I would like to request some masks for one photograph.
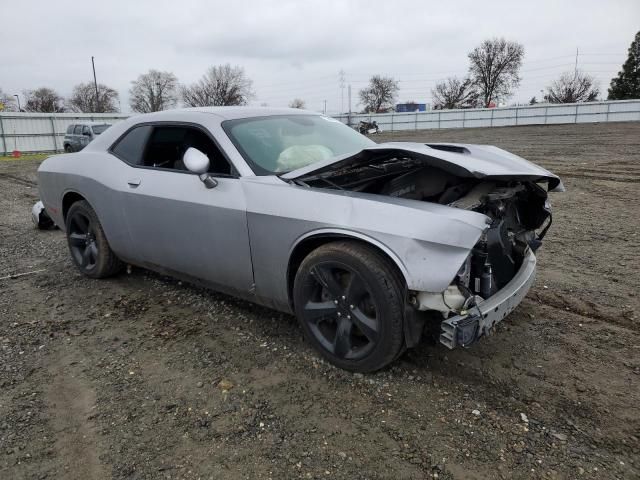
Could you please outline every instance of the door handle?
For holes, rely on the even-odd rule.
[[[133,188],[137,187],[141,184],[141,180],[139,179],[131,179],[127,181],[128,185]]]

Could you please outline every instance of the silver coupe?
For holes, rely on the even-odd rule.
[[[115,275],[126,263],[168,274],[295,315],[309,343],[333,364],[348,370],[366,372],[382,368],[430,334],[447,347],[469,346],[507,316],[526,294],[534,280],[537,249],[552,220],[546,192],[564,189],[558,176],[515,155],[492,146],[460,144],[376,143],[331,117],[301,110],[239,107],[219,107],[166,111],[132,117],[109,128],[80,152],[48,157],[37,170],[41,199],[51,220],[66,230],[72,260],[82,273],[95,279]]]

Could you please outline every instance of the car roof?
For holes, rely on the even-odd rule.
[[[279,115],[320,115],[319,113],[307,110],[291,108],[256,107],[242,106],[220,106],[216,107],[198,107],[177,109],[167,110],[159,112],[155,112],[155,115],[160,116],[166,115],[169,116],[178,112],[187,112],[201,113],[215,115],[222,120],[227,120],[248,118]]]
[[[95,126],[108,125],[112,125],[112,124],[105,122],[85,121],[76,121],[69,125],[78,125]]]

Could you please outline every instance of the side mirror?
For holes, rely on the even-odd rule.
[[[215,188],[218,184],[217,180],[216,180],[208,173],[204,173],[199,175],[200,180],[204,183],[205,187],[209,189]]]
[[[190,171],[199,175],[204,174],[208,171],[210,165],[209,158],[202,152],[193,147],[189,147],[184,154],[183,158],[183,162],[186,168]]]

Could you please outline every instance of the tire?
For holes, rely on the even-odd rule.
[[[68,144],[67,143],[64,147],[64,151],[67,153],[72,153],[73,150],[72,149],[70,145]]]
[[[313,347],[332,364],[346,370],[365,373],[381,369],[398,357],[404,346],[403,324],[404,298],[403,281],[392,263],[372,248],[354,241],[336,241],[324,245],[311,252],[302,262],[295,276],[293,294],[296,315],[306,338]]]
[[[103,278],[114,275],[120,271],[123,265],[111,249],[109,245],[97,215],[88,202],[82,200],[72,204],[66,216],[65,224],[68,244],[72,260],[81,273],[91,278]]]

